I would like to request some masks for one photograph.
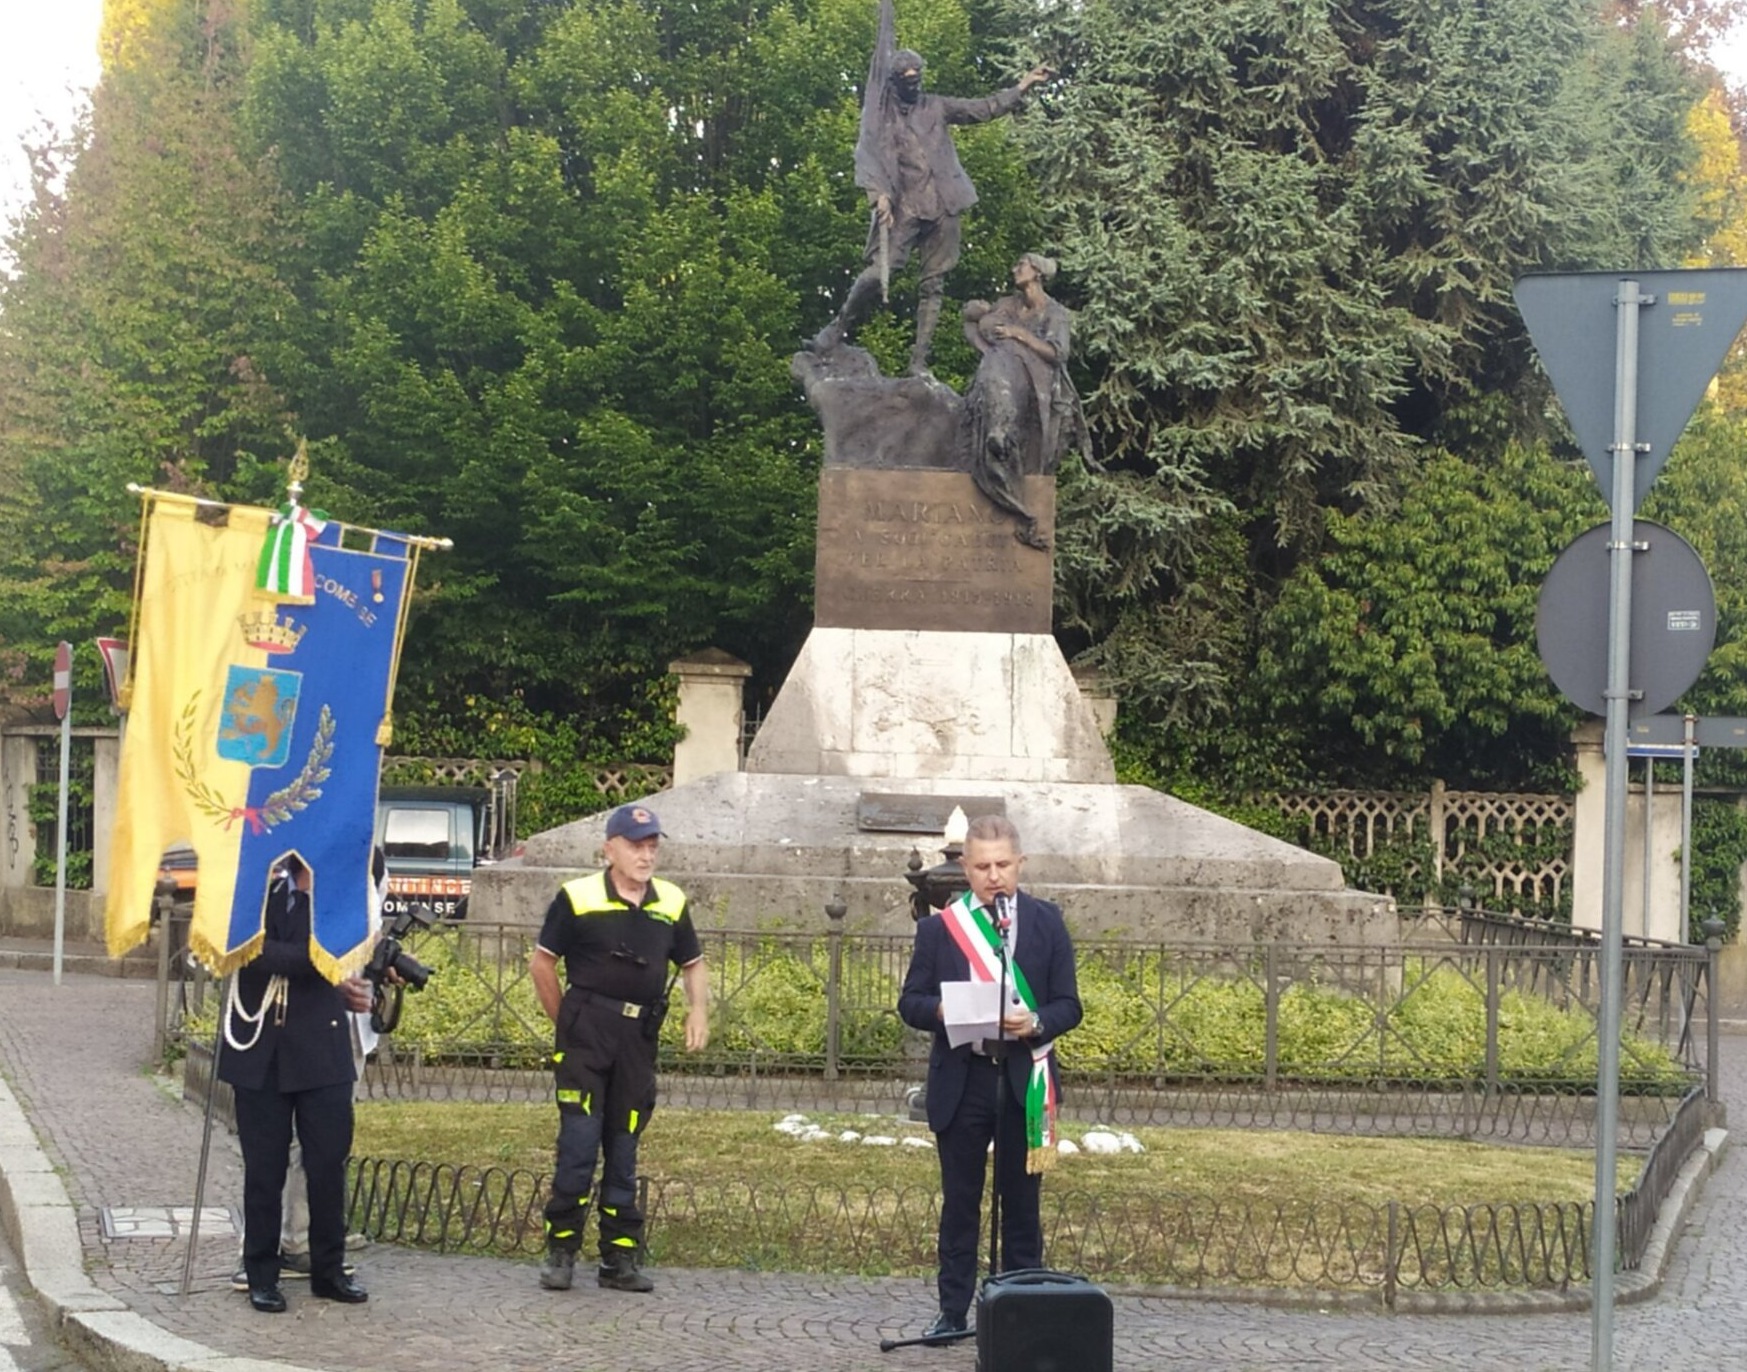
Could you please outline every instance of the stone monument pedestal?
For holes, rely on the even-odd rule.
[[[1052,555],[1015,539],[1016,518],[988,501],[965,470],[955,469],[956,396],[933,381],[882,378],[858,349],[827,363],[803,354],[795,365],[825,426],[828,460],[820,480],[815,626],[757,735],[743,771],[723,771],[647,798],[663,822],[662,872],[685,887],[700,927],[822,929],[826,904],[842,899],[850,928],[900,933],[911,927],[906,866],[913,849],[933,863],[949,809],[1004,813],[1018,825],[1026,849],[1026,888],[1061,903],[1075,933],[1245,944],[1273,939],[1381,946],[1400,938],[1392,901],[1346,890],[1338,864],[1144,787],[1119,785],[1098,724],[1052,636]],[[596,816],[531,838],[522,859],[478,872],[470,905],[477,915],[537,925],[560,883],[599,862],[603,820]],[[1016,492],[1046,540],[1054,540],[1054,478],[1025,476]]]
[[[1014,521],[985,499],[965,473],[928,470],[876,471],[828,468],[821,474],[816,582],[816,624],[758,732],[746,762],[747,772],[878,778],[952,778],[965,780],[1112,783],[1116,778],[1096,720],[1051,633],[1052,562],[1049,554],[1017,542]],[[1033,476],[1023,482],[1022,495],[1046,537],[1054,534],[1054,480]]]
[[[911,929],[906,861],[914,848],[928,864],[938,858],[939,828],[952,804],[1007,814],[1025,838],[1025,888],[1062,904],[1074,934],[1243,944],[1274,939],[1383,947],[1399,939],[1399,921],[1388,898],[1346,890],[1338,864],[1148,788],[1128,785],[1025,781],[977,782],[955,778],[902,780],[724,772],[647,798],[666,831],[660,871],[687,890],[695,922],[706,928],[824,928],[826,903],[842,898],[851,930],[902,933]],[[598,863],[603,819],[594,816],[531,838],[522,859],[477,871],[470,908],[480,917],[510,919],[536,928],[560,883]]]
[[[1093,711],[1083,698],[1053,637],[1046,634],[990,634],[815,627],[754,740],[746,762],[748,772],[892,779],[931,778],[994,781],[1113,783],[1116,777]]]

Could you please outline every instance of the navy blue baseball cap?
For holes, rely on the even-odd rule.
[[[621,837],[636,841],[654,837],[664,837],[658,818],[653,811],[641,805],[625,805],[613,811],[606,824],[606,838]]]

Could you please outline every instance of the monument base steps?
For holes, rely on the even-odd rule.
[[[904,871],[913,848],[926,866],[940,860],[940,834],[869,830],[870,794],[896,800],[963,797],[1002,811],[1020,828],[1026,851],[1025,885],[1039,896],[1061,902],[1076,935],[1242,943],[1271,939],[1379,946],[1398,940],[1399,924],[1392,900],[1345,889],[1339,865],[1146,787],[955,778],[887,779],[723,772],[648,798],[666,830],[661,872],[687,889],[699,927],[822,929],[825,904],[840,897],[849,909],[845,927],[862,932],[905,933],[912,927]],[[470,903],[472,918],[538,925],[560,883],[599,864],[602,821],[596,816],[535,836],[521,859],[478,871]]]

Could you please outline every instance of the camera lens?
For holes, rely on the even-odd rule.
[[[431,969],[418,961],[409,954],[403,951],[396,956],[391,964],[392,968],[412,990],[422,990],[432,974]]]

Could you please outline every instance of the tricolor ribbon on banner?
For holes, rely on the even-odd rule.
[[[1052,1167],[1056,1158],[1058,1099],[1049,1066],[1051,1048],[1046,1042],[1031,1046],[1031,1070],[1025,1098],[1026,1129],[1028,1146],[1026,1165],[1028,1173],[1040,1173]],[[966,959],[973,980],[995,983],[1002,978],[1001,936],[990,921],[987,911],[975,903],[974,894],[967,892],[950,903],[941,913],[946,929]],[[1009,980],[1020,1000],[1034,1015],[1038,1013],[1037,999],[1016,959],[1008,959]]]
[[[315,594],[315,574],[310,548],[326,527],[325,515],[300,505],[294,500],[277,510],[262,548],[256,575],[256,588],[282,602],[312,604]]]

